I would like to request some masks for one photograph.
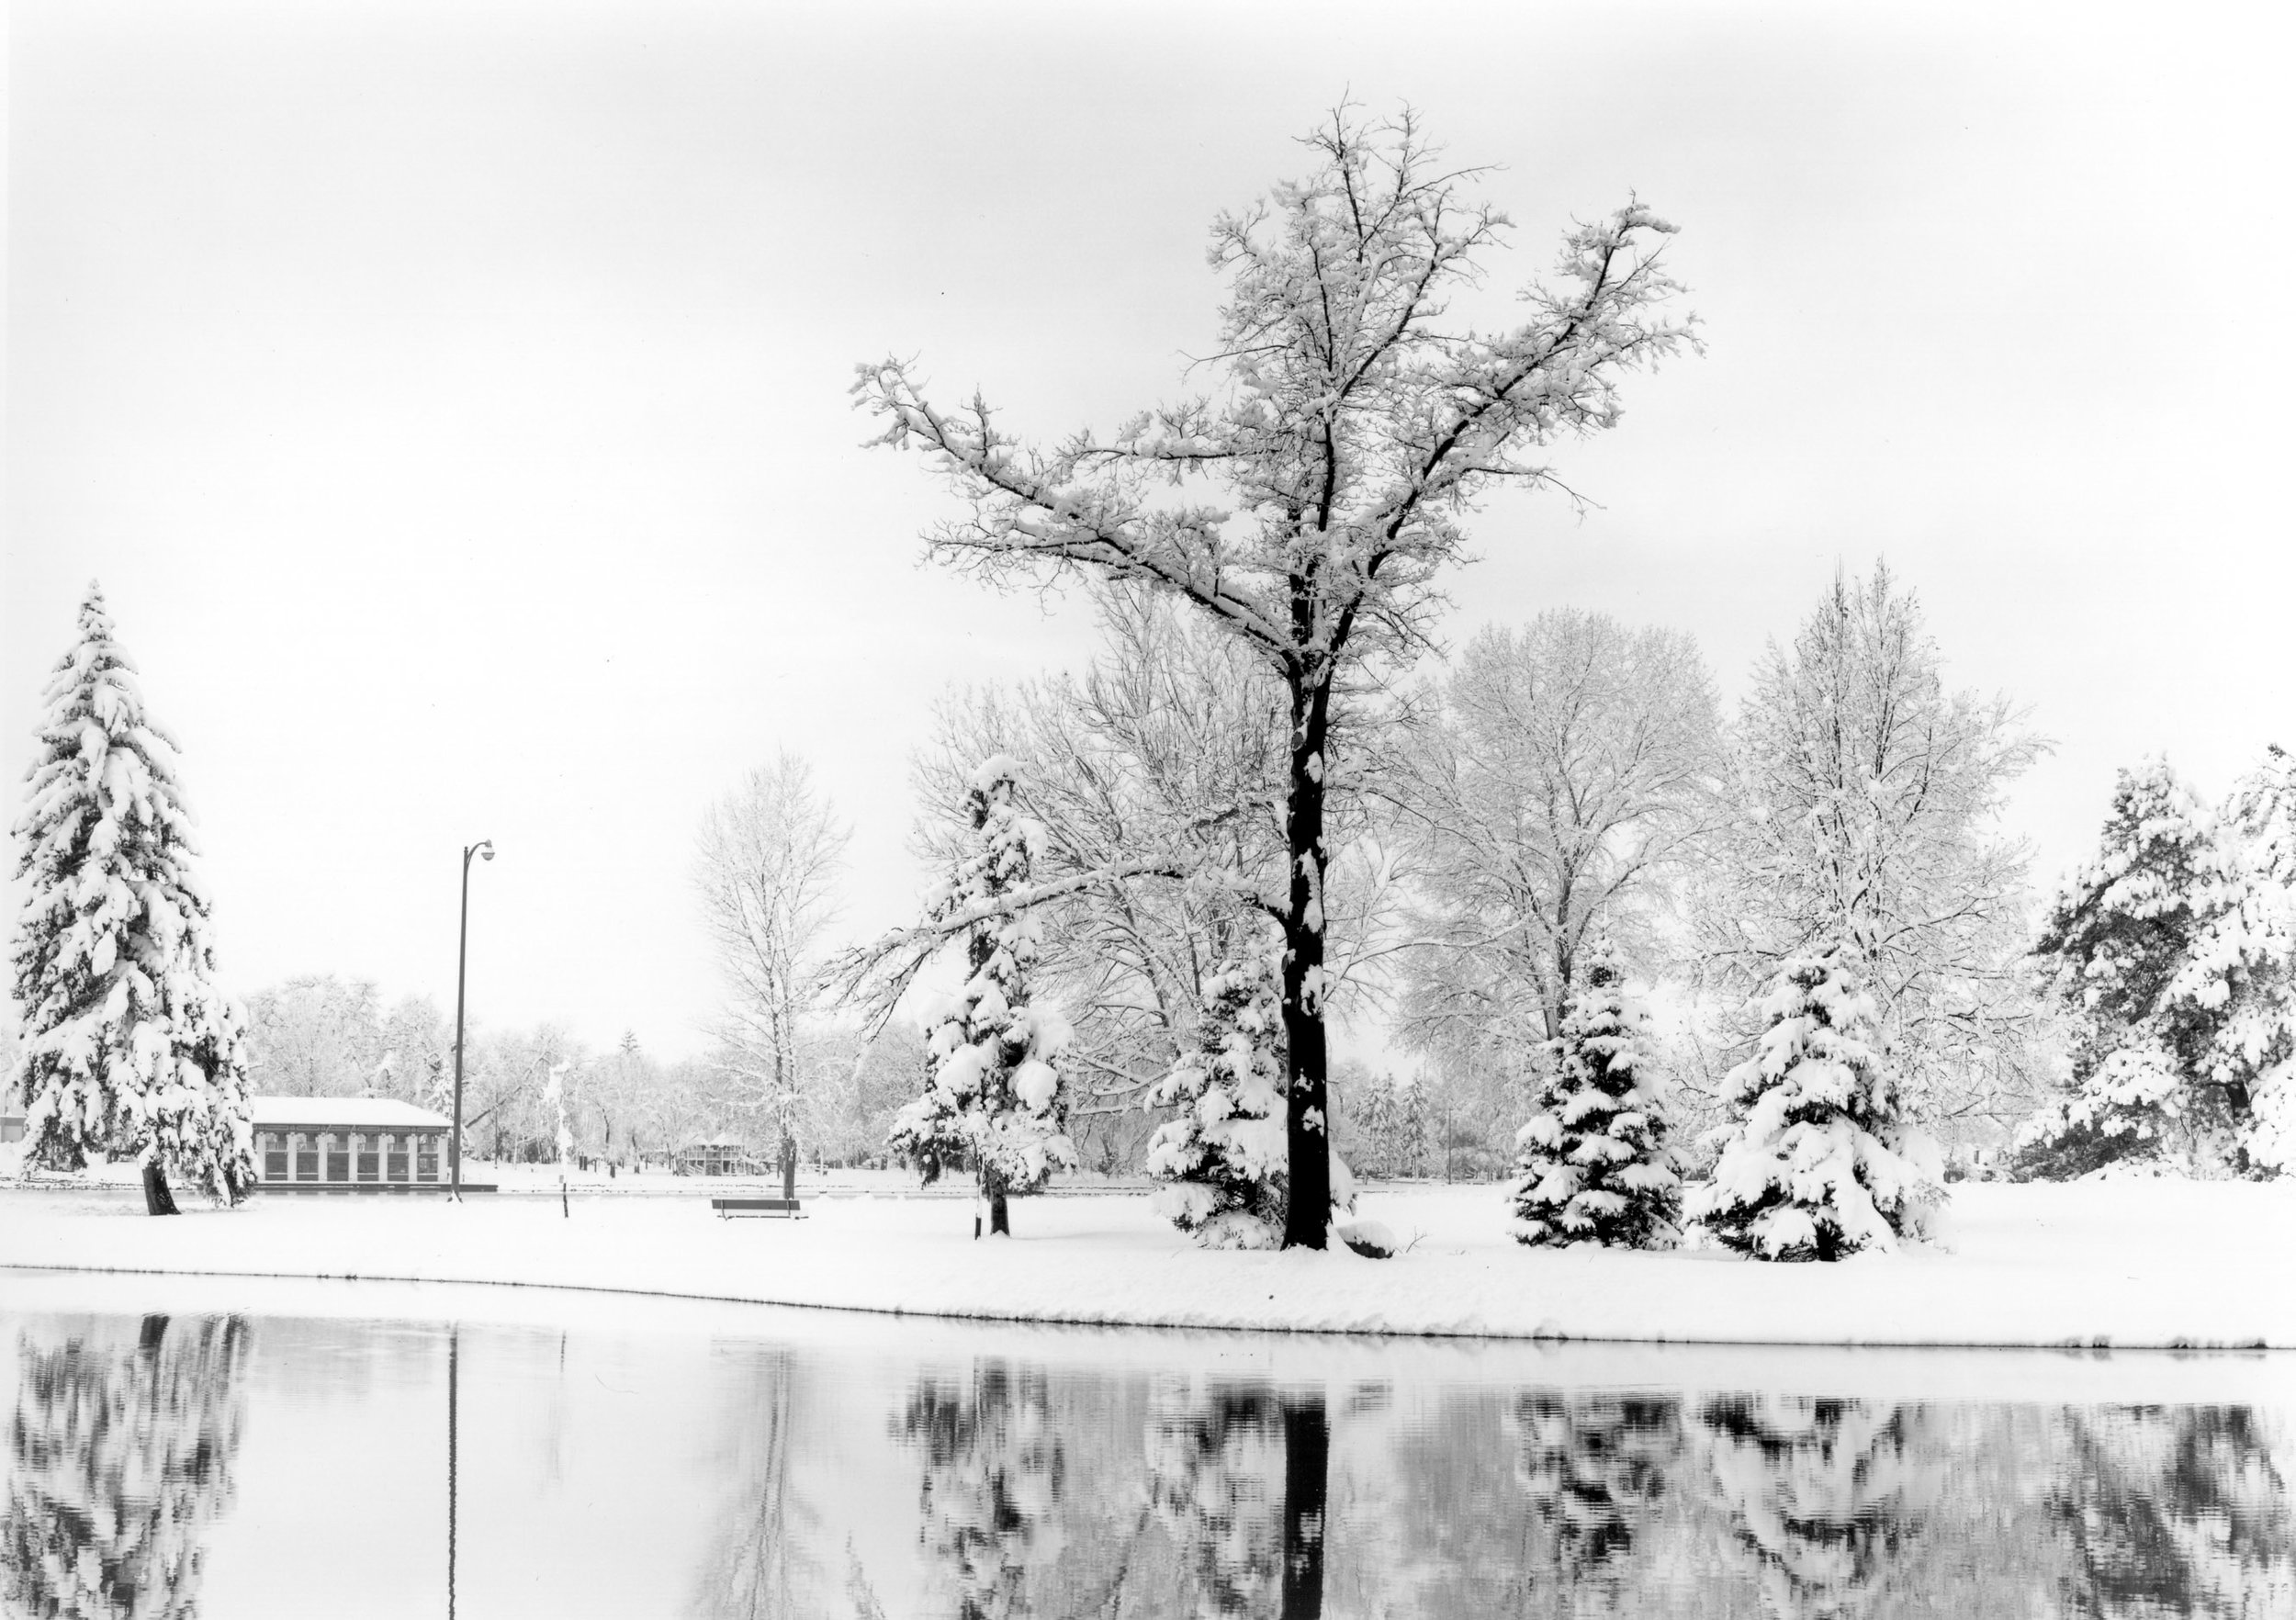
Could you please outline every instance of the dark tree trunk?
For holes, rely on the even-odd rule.
[[[784,1131],[781,1141],[779,1159],[782,1180],[782,1198],[793,1201],[795,1197],[795,1180],[797,1152],[793,1137]]]
[[[982,1180],[989,1209],[989,1235],[1010,1235],[1008,1214],[1008,1200],[1004,1176],[994,1168],[984,1168]]]
[[[1318,1620],[1322,1612],[1323,1579],[1323,1546],[1328,1489],[1328,1425],[1323,1398],[1320,1391],[1305,1398],[1287,1398],[1282,1405],[1285,1443],[1285,1490],[1282,1540],[1282,1620]]]
[[[167,1184],[163,1168],[155,1162],[149,1162],[142,1167],[142,1181],[148,1214],[153,1216],[175,1215],[179,1212]]]
[[[1293,727],[1287,822],[1289,881],[1285,923],[1286,954],[1283,969],[1283,1012],[1286,1034],[1288,1199],[1283,1246],[1323,1249],[1331,1213],[1330,1155],[1324,1000],[1325,929],[1323,870],[1327,853],[1324,828],[1329,685],[1301,680],[1293,683]]]

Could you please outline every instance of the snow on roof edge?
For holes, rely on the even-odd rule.
[[[389,1098],[256,1096],[248,1099],[254,1127],[259,1130],[300,1126],[447,1128],[450,1122],[445,1117],[406,1102]]]

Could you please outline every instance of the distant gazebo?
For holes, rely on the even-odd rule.
[[[266,1191],[352,1192],[436,1192],[447,1190],[449,1120],[438,1114],[396,1099],[364,1097],[251,1097],[260,1188]]]

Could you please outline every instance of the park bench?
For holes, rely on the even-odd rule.
[[[711,1199],[712,1207],[721,1220],[737,1215],[776,1215],[794,1219],[804,1219],[800,1200],[793,1198],[756,1198],[715,1197]]]

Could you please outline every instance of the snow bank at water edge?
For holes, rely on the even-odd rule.
[[[120,1192],[0,1192],[0,1266],[541,1285],[966,1318],[1183,1327],[1705,1343],[2296,1348],[2296,1186],[2166,1181],[2058,1186],[1961,1185],[1939,1244],[1829,1265],[1767,1265],[1713,1250],[1671,1254],[1528,1250],[1506,1239],[1502,1192],[1492,1187],[1366,1189],[1357,1211],[1394,1232],[1396,1256],[1199,1250],[1159,1221],[1144,1197],[1044,1198],[1015,1206],[1016,1239],[974,1241],[971,1206],[955,1200],[816,1198],[804,1221],[714,1220],[705,1198],[575,1199],[569,1220],[553,1200],[475,1198],[460,1207],[426,1199],[259,1198],[248,1208],[152,1221]]]

